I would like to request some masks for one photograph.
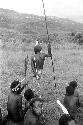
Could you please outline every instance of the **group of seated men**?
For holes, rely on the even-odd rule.
[[[66,87],[66,94],[63,101],[63,105],[65,106],[69,113],[69,115],[64,114],[64,116],[63,114],[59,120],[59,125],[83,125],[83,97],[81,94],[80,96],[77,90],[76,91],[77,86],[77,82],[75,81],[73,81],[68,84],[70,85]]]
[[[25,85],[21,87],[21,85],[19,81],[18,80],[14,80],[16,81],[12,82],[11,87],[10,85],[11,93],[8,97],[7,107],[7,111],[8,113],[3,119],[1,114],[0,116],[0,125],[14,125],[12,124],[17,125],[42,125],[42,109],[43,99],[39,98],[38,95],[34,94],[34,93],[31,89],[27,89],[24,93],[25,103],[24,110],[22,107],[22,98],[23,96],[21,94],[22,90],[24,89]]]
[[[21,87],[21,85],[19,81],[17,80],[12,82],[10,87],[11,91],[11,93],[8,97],[7,108],[8,113],[3,119],[1,113],[0,115],[0,125],[12,125],[12,123],[16,125],[43,125],[42,118],[42,109],[43,101],[45,101],[37,96],[39,95],[35,95],[33,91],[30,89],[28,89],[24,92],[25,102],[24,110],[23,111],[22,104],[22,97],[21,93],[25,86]],[[64,98],[63,105],[65,106],[69,113],[69,115],[64,114],[60,117],[59,121],[59,125],[75,125],[76,123],[80,125],[82,125],[83,123],[83,100],[82,96],[80,96],[76,90],[77,84],[77,82],[75,81],[71,81],[73,82],[70,82],[69,86],[66,87],[66,93]],[[79,124],[79,119],[81,119],[81,121]]]

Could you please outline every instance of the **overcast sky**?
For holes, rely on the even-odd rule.
[[[46,15],[50,16],[54,16],[68,18],[74,19],[73,18],[78,21],[82,21],[83,19],[83,0],[43,0],[45,5],[46,13]],[[3,0],[1,1],[0,2],[0,8],[9,9],[17,11],[22,13],[35,14],[39,15],[43,15],[43,9],[42,0]]]

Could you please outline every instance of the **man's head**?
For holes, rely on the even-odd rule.
[[[34,50],[35,54],[41,51],[42,49],[43,48],[39,45],[36,45],[34,48]]]
[[[69,97],[70,96],[74,94],[74,88],[71,86],[67,86],[66,89],[66,93]]]
[[[20,93],[21,86],[19,80],[14,80],[11,84],[10,88],[13,93],[21,94]]]
[[[69,86],[71,86],[75,89],[77,86],[77,82],[75,81],[71,81],[69,84]]]
[[[25,91],[24,96],[27,101],[30,101],[33,97],[34,99],[34,94],[32,90],[30,89],[29,89]]]
[[[30,103],[31,108],[32,107],[34,113],[38,116],[40,116],[42,114],[42,110],[43,100],[40,98],[36,98],[32,99],[32,101]]]

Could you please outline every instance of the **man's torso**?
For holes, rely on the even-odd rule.
[[[21,96],[12,94],[8,97],[8,102],[7,107],[9,116],[11,120],[18,121],[19,117],[20,119],[19,108],[19,99],[21,99]]]

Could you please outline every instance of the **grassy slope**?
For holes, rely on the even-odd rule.
[[[57,114],[62,111],[56,107],[58,107],[56,103],[56,98],[58,98],[62,100],[64,96],[66,83],[74,79],[77,79],[78,81],[79,86],[80,86],[79,90],[80,94],[82,91],[83,77],[82,79],[83,71],[83,63],[82,65],[83,59],[83,50],[77,46],[75,48],[75,45],[71,43],[71,44],[61,46],[56,44],[54,48],[54,46],[52,43],[52,50],[54,62],[55,70],[56,81],[53,81],[53,76],[51,62],[50,58],[49,58],[45,60],[44,69],[44,73],[46,74],[44,78],[44,84],[42,81],[41,86],[41,92],[42,96],[46,99],[47,103],[44,104],[44,109],[46,110],[47,114],[46,116],[48,120],[49,125],[51,124],[54,125],[56,121]],[[30,58],[33,52],[34,43],[30,43],[27,47],[27,51],[20,50],[14,51],[6,49],[1,49],[0,51],[1,55],[0,58],[1,70],[0,72],[1,76],[0,80],[1,78],[1,94],[0,101],[2,109],[2,111],[5,115],[6,111],[6,106],[7,98],[10,92],[9,87],[9,82],[10,84],[13,80],[18,78],[21,79],[24,77],[24,59],[26,56],[28,52],[29,56],[29,63],[27,73],[27,77],[30,81],[29,87],[33,88],[32,79],[29,78],[31,75]],[[46,51],[46,45],[44,46],[43,44],[43,49],[45,53]],[[54,83],[58,83],[57,84],[56,90],[54,87]],[[37,89],[35,85],[35,90],[37,93]],[[59,49],[55,49],[56,48],[58,48]]]

